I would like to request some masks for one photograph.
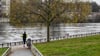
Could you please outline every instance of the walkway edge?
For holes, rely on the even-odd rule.
[[[43,54],[33,45],[32,44],[31,49],[32,53],[36,56],[43,56]]]
[[[11,51],[11,47],[9,47],[3,54],[2,56],[7,56]]]

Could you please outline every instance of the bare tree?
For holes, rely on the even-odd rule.
[[[89,14],[88,10],[87,10],[88,6],[87,7],[87,8],[85,8],[86,6],[84,5],[85,3],[80,2],[80,4],[78,1],[80,0],[76,1],[78,2],[77,4],[73,3],[74,0],[73,0],[70,2],[65,2],[65,0],[43,0],[45,1],[39,0],[27,0],[27,2],[21,3],[17,1],[17,3],[13,2],[15,3],[12,2],[11,9],[11,20],[12,24],[18,25],[23,23],[24,24],[28,22],[39,21],[43,21],[43,22],[47,27],[47,42],[51,41],[50,40],[50,35],[49,37],[50,33],[50,28],[51,24],[56,23],[58,23],[62,21],[64,22],[70,19],[71,20],[74,22],[78,22],[76,21],[81,20],[82,22],[82,19],[80,19],[81,17],[79,17],[79,14],[83,16],[82,17],[84,17],[88,15]],[[88,5],[88,2],[87,4],[86,2],[86,5]],[[72,14],[73,16],[70,15]],[[12,0],[14,1],[16,0]]]
[[[47,42],[51,41],[50,40],[49,33],[50,35],[49,31],[50,33],[50,27],[51,23],[55,20],[60,19],[60,17],[66,10],[64,6],[64,4],[62,0],[45,0],[45,1],[40,3],[40,4],[37,5],[36,10],[30,9],[30,14],[32,14],[36,15],[43,20],[47,27]],[[30,5],[32,5],[31,3]],[[38,18],[37,20],[39,20]]]

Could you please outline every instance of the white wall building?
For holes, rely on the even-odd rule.
[[[10,0],[1,0],[2,8],[2,13],[7,14],[5,15],[9,15],[10,11]]]
[[[0,0],[0,22],[9,22],[9,19],[6,17],[9,16],[10,12],[10,0]]]

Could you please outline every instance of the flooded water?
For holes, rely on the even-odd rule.
[[[42,25],[38,24],[36,26],[32,27],[20,28],[16,28],[12,26],[8,23],[0,23],[0,27],[1,25],[0,30],[0,43],[11,42],[22,41],[22,35],[25,30],[28,36],[28,38],[35,39],[46,38],[47,35],[46,34],[47,30],[46,32],[46,27]],[[50,37],[53,38],[57,37],[61,37],[69,35],[84,34],[94,32],[100,32],[100,23],[78,23],[74,24],[76,23],[73,23],[69,24],[56,24],[51,26],[50,29]]]

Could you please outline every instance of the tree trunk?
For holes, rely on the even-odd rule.
[[[47,24],[47,42],[50,42],[50,35],[49,37],[50,31],[49,33],[50,29],[50,24]]]

